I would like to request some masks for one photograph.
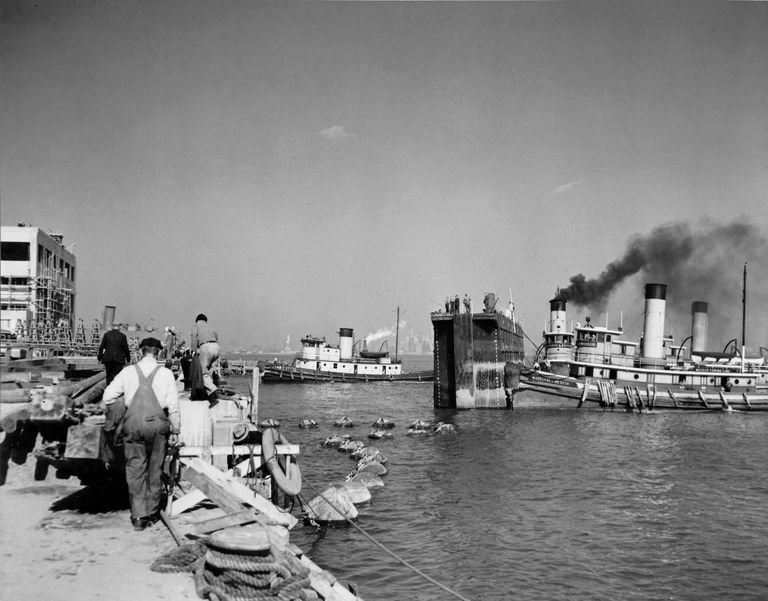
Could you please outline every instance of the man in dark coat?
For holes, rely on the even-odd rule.
[[[130,352],[126,336],[120,331],[117,324],[113,324],[111,329],[105,333],[100,344],[97,357],[98,361],[104,364],[106,373],[106,382],[108,386],[114,378],[122,369],[126,363],[130,362]]]

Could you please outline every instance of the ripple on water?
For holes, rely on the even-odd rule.
[[[327,435],[342,432],[366,440],[371,423],[380,416],[396,420],[393,439],[374,442],[389,459],[384,489],[378,490],[358,521],[367,533],[421,570],[470,599],[500,600],[593,600],[694,599],[701,601],[768,598],[768,572],[764,568],[768,523],[766,512],[768,449],[768,416],[733,414],[629,414],[617,412],[536,410],[451,412],[432,409],[432,385],[380,384],[265,385],[260,388],[260,416],[279,418],[290,441],[302,444],[302,472],[318,487],[343,478],[355,465],[347,455],[319,446]],[[290,537],[318,563],[342,579],[355,581],[366,601],[398,599],[443,600],[448,595],[384,553],[352,527],[332,528],[320,533],[298,525]],[[405,437],[408,424],[417,419],[441,419],[458,426],[453,436]],[[332,427],[332,421],[348,413],[358,425],[347,431]],[[298,430],[299,419],[314,417],[321,426],[315,430]]]

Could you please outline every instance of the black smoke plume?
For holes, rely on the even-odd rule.
[[[768,276],[768,240],[754,224],[743,218],[729,223],[707,221],[697,224],[686,222],[668,223],[655,228],[649,234],[632,236],[622,257],[608,264],[600,275],[589,280],[581,273],[571,277],[569,286],[561,289],[557,298],[597,311],[604,310],[612,292],[628,278],[637,274],[642,276],[637,283],[639,291],[645,283],[668,283],[667,304],[668,313],[677,314],[679,320],[689,319],[691,302],[695,300],[708,301],[710,308],[710,324],[733,333],[731,337],[740,336],[743,263],[748,263],[748,311],[750,303],[754,312],[755,344],[766,345],[765,310],[768,299],[765,283]]]

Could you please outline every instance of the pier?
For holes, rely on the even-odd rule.
[[[280,488],[270,462],[274,459],[289,479],[299,473],[294,459],[301,453],[299,445],[287,443],[279,434],[273,458],[266,458],[260,437],[235,435],[234,431],[254,433],[258,417],[259,373],[252,367],[253,380],[250,398],[240,395],[224,397],[212,406],[206,401],[192,401],[186,391],[179,394],[180,445],[169,449],[167,459],[167,505],[159,514],[178,550],[160,551],[156,529],[152,528],[154,543],[144,539],[159,555],[151,566],[159,571],[193,572],[197,594],[203,598],[219,599],[245,591],[241,598],[314,598],[327,601],[358,601],[356,593],[314,562],[303,550],[290,542],[289,532],[300,521],[283,508],[289,495]],[[77,477],[85,487],[70,495],[76,505],[90,484],[100,488],[99,503],[113,494],[119,496],[121,472],[104,468],[118,457],[104,432],[105,416],[97,411],[104,384],[104,372],[87,380],[34,391],[20,387],[12,402],[3,394],[3,438],[0,453],[4,466],[1,485],[5,483],[9,457],[22,466],[30,456],[35,458],[34,480],[45,481],[49,468],[55,469],[57,478]],[[227,572],[215,567],[215,559],[248,556],[253,538],[262,540],[253,566],[239,566],[234,572],[247,574],[246,582],[222,581]],[[270,557],[269,580],[264,580],[261,555]],[[34,450],[27,439],[34,441],[40,432],[46,432],[43,444]],[[182,565],[180,557],[188,557],[196,552],[196,567]],[[223,550],[215,545],[223,538],[232,546]],[[128,530],[127,512],[122,512],[121,525]],[[76,414],[83,420],[69,425]]]

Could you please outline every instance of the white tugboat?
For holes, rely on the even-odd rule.
[[[339,345],[328,344],[325,339],[307,335],[301,341],[303,346],[300,354],[289,365],[279,364],[265,366],[262,375],[262,382],[325,382],[334,381],[349,382],[396,381],[412,381],[431,382],[433,378],[433,371],[403,372],[401,362],[396,358],[389,357],[386,341],[378,351],[367,350],[364,340],[354,343],[353,328],[339,328]],[[362,343],[363,348],[356,352],[354,348]]]
[[[645,316],[643,336],[640,343],[622,339],[623,330],[591,325],[590,321],[569,333],[565,320],[565,300],[557,299],[550,300],[550,320],[533,369],[522,373],[519,390],[514,399],[514,406],[582,406],[588,403],[596,403],[603,407],[620,406],[629,409],[671,409],[768,411],[768,369],[764,357],[746,357],[743,335],[741,351],[729,354],[706,351],[708,322],[707,303],[698,300],[692,304],[691,352],[687,353],[683,345],[674,345],[672,339],[663,335],[667,285],[663,284],[647,284],[645,288]]]

